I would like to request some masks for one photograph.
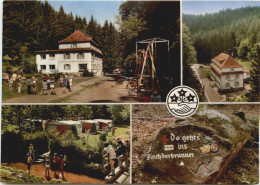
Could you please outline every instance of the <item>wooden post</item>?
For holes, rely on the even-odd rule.
[[[136,41],[136,69],[135,73],[137,73],[138,69],[138,59],[139,61],[138,56],[138,43]]]
[[[154,61],[153,58],[154,60],[153,56],[154,52],[153,51],[153,46],[154,42],[153,44],[154,41],[152,41],[151,50],[150,59],[151,57],[152,71],[152,90],[154,90]]]
[[[148,51],[150,50],[150,46],[151,44],[152,43],[148,44],[147,49],[145,55],[145,57],[143,65],[142,70],[139,81],[139,86],[140,86],[142,79],[142,77],[145,65],[146,65],[146,60],[147,56],[146,58]]]
[[[167,41],[168,45],[168,71],[170,75],[170,64],[169,51],[170,51],[169,46],[169,41]]]

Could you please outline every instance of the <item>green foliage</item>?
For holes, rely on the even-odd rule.
[[[63,134],[58,136],[54,135],[53,136],[50,142],[50,143],[49,147],[51,152],[52,157],[54,153],[58,153],[58,155],[62,155],[66,156],[66,171],[74,172],[76,173],[87,174],[93,177],[101,178],[101,180],[104,176],[102,169],[98,164],[102,164],[103,161],[102,154],[103,147],[99,144],[97,148],[94,148],[89,145],[80,145],[80,143],[74,139],[72,132],[67,132]]]
[[[260,87],[259,89],[260,83],[259,85],[260,74],[259,69],[260,71],[260,44],[258,43],[259,44],[255,44],[254,48],[252,50],[252,64],[250,72],[250,80],[249,80],[251,88],[250,92],[247,94],[247,98],[248,96],[250,102],[259,102],[260,100],[259,91],[260,93]]]
[[[183,46],[183,63],[186,65],[197,62],[196,57],[196,52],[193,46],[189,29],[185,24],[181,25],[183,26],[182,30]]]
[[[209,63],[211,58],[213,58],[222,52],[233,54],[233,56],[238,56],[242,59],[252,59],[252,49],[255,43],[259,43],[260,41],[259,31],[260,27],[260,14],[259,7],[247,7],[234,10],[230,10],[230,9],[211,14],[201,15],[183,15],[183,19],[184,23],[188,26],[191,32],[194,45],[197,52],[198,62],[205,62]]]
[[[34,184],[43,183],[49,183],[42,178],[44,177],[37,177],[33,175],[23,172],[25,171],[15,169],[15,168],[8,167],[1,165],[0,174],[1,174],[0,181],[3,183],[13,183],[11,184],[21,183],[25,184],[26,183],[36,183]]]
[[[83,77],[88,77],[89,76],[89,72],[86,67],[83,72]]]
[[[242,59],[247,59],[248,52],[250,51],[249,48],[250,48],[249,43],[249,39],[244,39],[246,40],[243,40],[240,44],[238,48],[238,56]]]
[[[37,154],[41,154],[48,151],[48,134],[44,132],[28,133],[18,130],[16,125],[9,125],[3,128],[2,129],[2,133],[1,138],[2,142],[2,146],[4,149],[2,152],[2,162],[10,162],[25,161],[26,159],[26,153],[28,152],[28,148],[31,143],[33,144]]]
[[[49,145],[48,141],[49,137],[47,133],[46,132],[38,131],[39,132],[31,133],[27,133],[23,132],[22,134],[24,139],[24,144],[26,148],[27,145],[27,147],[26,153],[30,144],[33,144],[34,148],[35,149],[37,154],[41,154],[47,152],[48,152],[48,143]]]
[[[112,118],[114,122],[114,124],[120,124],[128,122],[129,124],[130,118],[130,109],[129,105],[120,105],[116,106],[108,105],[108,109],[112,116]]]
[[[14,130],[7,130],[2,133],[1,138],[1,142],[2,142],[1,146],[3,150],[2,149],[1,156],[1,161],[4,162],[10,162],[21,161],[26,156],[22,155],[22,151],[24,146],[24,142],[23,137],[21,133],[16,131],[16,129],[12,129]]]
[[[119,26],[120,31],[122,40],[122,64],[123,68],[130,72],[131,71],[135,71],[135,63],[136,41],[139,41],[152,38],[160,38],[169,40],[170,51],[168,56],[167,49],[167,44],[158,44],[157,47],[158,48],[156,61],[155,62],[155,66],[161,89],[166,91],[174,85],[179,85],[179,77],[180,69],[179,71],[180,57],[180,44],[179,29],[180,31],[179,22],[179,2],[153,1],[126,1],[121,4],[119,9],[120,15],[117,19],[117,23]],[[138,48],[143,49],[147,47],[147,44],[143,44]],[[175,79],[172,85],[170,79]],[[167,60],[169,55],[169,61]]]

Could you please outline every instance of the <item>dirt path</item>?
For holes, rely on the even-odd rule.
[[[106,182],[104,181],[90,177],[86,175],[82,175],[66,172],[64,172],[64,175],[67,181],[66,181],[67,183],[82,184],[103,184]],[[45,169],[43,165],[41,164],[33,164],[31,168],[31,174],[33,174],[40,177],[44,177],[44,173]],[[24,163],[12,163],[7,166],[12,167],[17,169],[20,169],[26,172],[27,168],[27,165]],[[54,172],[52,171],[50,171],[50,175],[53,180],[54,178]],[[45,179],[47,180],[46,177]]]
[[[67,92],[66,94],[62,94],[60,88],[57,88],[56,91],[57,95],[50,95],[50,91],[48,95],[43,95],[39,94],[35,95],[26,95],[5,100],[3,100],[3,103],[63,103],[67,102],[74,103],[79,103],[102,102],[138,102],[134,96],[130,97],[126,88],[125,87],[127,82],[120,83],[114,82],[113,77],[103,76],[101,77],[95,77],[91,79],[81,82],[73,86],[73,92]]]
[[[106,79],[106,81],[98,85],[95,85],[91,87],[87,88],[79,93],[79,94],[72,96],[64,102],[74,103],[75,102],[88,102],[92,103],[105,102],[115,102],[113,103],[122,102],[138,102],[135,96],[129,96],[128,92],[129,91],[125,88],[127,83],[126,81],[122,82],[118,82],[114,81],[112,77]]]

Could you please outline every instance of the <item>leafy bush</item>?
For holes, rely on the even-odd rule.
[[[101,144],[100,145],[97,149],[95,149],[91,148],[88,144],[83,146],[81,146],[77,143],[80,143],[74,139],[73,134],[73,133],[69,131],[59,136],[55,136],[51,139],[49,147],[50,147],[51,156],[53,156],[55,152],[59,155],[63,155],[66,156],[66,163],[65,170],[68,171],[75,173],[86,174],[93,177],[100,178],[100,179],[104,178],[104,173],[102,170],[102,165],[98,165],[103,163],[103,159],[102,152],[103,148]]]
[[[42,154],[46,152],[48,152],[48,144],[49,146],[48,138],[48,134],[46,132],[38,131],[39,132],[31,133],[33,134],[23,133],[25,147],[28,147],[24,149],[28,152],[28,148],[30,144],[33,144],[36,154]]]
[[[24,144],[24,139],[21,133],[21,132],[18,131],[16,127],[6,127],[9,128],[3,131],[2,130],[1,141],[1,149],[2,153],[1,160],[3,162],[15,162],[20,161],[24,159],[24,154],[23,150]]]
[[[90,74],[90,72],[85,68],[83,72],[83,77],[88,77]]]
[[[48,183],[41,177],[39,177],[25,173],[23,170],[18,170],[14,168],[8,167],[2,165],[0,171],[1,176],[0,179],[1,182],[14,183]]]
[[[94,77],[94,73],[93,72],[89,72],[87,68],[84,68],[83,75],[83,77]]]

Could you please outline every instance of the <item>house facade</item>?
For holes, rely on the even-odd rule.
[[[101,51],[92,37],[83,34],[81,31],[77,30],[69,36],[59,42],[59,48],[55,50],[45,50],[36,52],[36,57],[37,69],[43,73],[52,73],[56,71],[64,73],[82,73],[86,68],[89,72],[93,72],[95,76],[101,76],[103,73],[103,56]]]
[[[211,69],[211,74],[217,85],[219,89],[224,90],[234,88],[234,89],[243,88],[243,83],[244,73],[242,65],[241,65],[230,56],[228,54],[222,53],[217,56],[211,60],[211,65],[210,63]]]

